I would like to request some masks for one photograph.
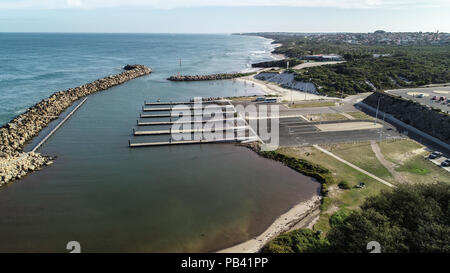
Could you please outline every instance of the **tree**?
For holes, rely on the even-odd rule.
[[[376,241],[381,244],[383,252],[450,252],[450,212],[449,208],[450,196],[450,185],[443,183],[428,185],[416,185],[402,186],[392,191],[384,191],[380,194],[367,200],[362,206],[360,211],[354,212],[344,220],[342,224],[333,227],[327,237],[330,242],[332,250],[338,252],[366,252],[365,247],[369,241]]]
[[[367,253],[367,244],[372,241],[379,242],[383,253],[428,252],[441,252],[446,253],[450,252],[450,185],[445,183],[437,183],[426,185],[422,184],[401,186],[393,190],[385,190],[378,195],[367,199],[360,209],[349,214],[345,211],[339,211],[330,218],[331,229],[325,238],[306,228],[283,234],[269,242],[263,249],[264,252],[287,252],[292,253],[315,252],[362,253]]]

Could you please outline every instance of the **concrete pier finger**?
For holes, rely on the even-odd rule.
[[[211,122],[209,123],[223,122],[230,121],[228,122],[233,122],[236,120],[232,119],[210,119],[208,120],[201,120],[181,121],[167,121],[147,122],[142,122],[138,121],[137,124],[137,126],[150,126],[165,125],[184,124],[201,124]]]
[[[178,117],[195,116],[202,116],[205,114],[201,113],[197,114],[193,114],[191,113],[190,115],[175,113],[171,113],[169,114],[142,114],[141,113],[140,118],[174,118]],[[233,111],[227,111],[220,114],[225,115],[234,115],[235,112]]]
[[[174,130],[168,129],[170,130],[164,130],[142,131],[136,131],[134,128],[133,131],[134,136],[156,135],[171,134],[178,134],[199,133],[220,132],[226,131],[241,130],[245,130],[249,127],[245,126],[238,126],[236,127],[229,127],[214,129],[209,129],[200,128],[196,129]]]
[[[151,108],[147,108],[143,107],[142,111],[146,112],[157,111],[172,111],[191,110],[196,110],[223,109],[233,109],[234,107],[227,105],[209,105],[211,106],[193,107],[184,106],[180,107],[168,107],[156,108],[158,107]]]
[[[147,106],[160,105],[191,105],[195,103],[199,103],[201,102],[186,101],[184,102],[145,102],[143,103]],[[215,101],[201,101],[202,104],[208,104],[224,102],[222,101],[217,100]]]
[[[222,139],[206,140],[194,140],[174,141],[152,142],[137,143],[133,143],[129,142],[129,147],[133,148],[138,147],[160,146],[173,145],[177,145],[198,144],[205,144],[222,143],[243,142],[253,141],[257,141],[257,137],[244,137],[242,138],[231,138],[233,139],[226,138]]]

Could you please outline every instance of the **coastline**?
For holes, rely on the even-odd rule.
[[[256,79],[253,74],[247,76],[235,78],[234,80],[245,82],[259,86],[266,95],[275,95],[280,97],[282,101],[288,101],[295,100],[293,101],[315,100],[330,99],[330,97],[322,96],[296,90],[292,89],[285,88],[275,83],[270,82]],[[283,45],[279,43],[273,44],[274,40],[259,36],[259,37],[270,40],[274,46],[271,52],[271,57],[275,60],[279,60],[286,59],[286,56],[283,54],[278,54],[273,52],[279,47]],[[323,62],[325,63],[313,64],[301,64],[295,67],[299,69],[313,66],[332,64],[336,62]],[[257,74],[272,69],[270,68],[254,68],[250,70]],[[250,71],[249,69],[244,72]]]
[[[271,52],[271,57],[275,60],[279,60],[286,59],[286,55],[285,54],[281,54],[275,53],[273,52],[277,49],[276,48],[283,46],[282,45],[281,43],[272,43],[276,41],[272,39],[269,40],[272,40],[271,44],[275,46],[274,47]]]
[[[330,97],[327,97],[299,91],[292,89],[288,89],[280,86],[280,85],[273,83],[260,80],[253,77],[252,75],[234,79],[236,80],[246,82],[257,85],[261,87],[262,91],[268,95],[276,95],[280,97],[282,101],[291,101],[291,99],[295,101],[310,100],[317,100],[330,99]],[[262,69],[257,72],[260,72],[264,69]]]
[[[293,169],[310,177],[315,177],[317,182],[321,184],[321,188],[320,192],[314,195],[308,200],[300,202],[278,217],[265,231],[259,235],[246,241],[224,249],[217,251],[217,253],[256,253],[261,251],[265,244],[279,235],[286,232],[301,228],[307,228],[311,229],[319,219],[321,210],[320,207],[323,197],[327,193],[326,181],[317,180],[317,177],[298,170],[282,160],[278,160],[273,157],[263,156],[266,158],[283,162],[285,166]],[[258,143],[250,143],[245,146],[254,152],[260,155],[260,147]]]
[[[111,75],[84,85],[53,93],[50,97],[42,100],[5,124],[0,129],[0,187],[13,181],[20,179],[30,173],[39,170],[45,165],[50,165],[53,163],[51,157],[41,155],[34,150],[30,152],[24,152],[24,147],[54,120],[59,118],[62,113],[80,99],[94,93],[105,90],[141,76],[147,75],[153,72],[148,67],[141,65],[128,65],[123,68],[125,71],[119,74]]]
[[[279,235],[286,232],[301,228],[312,228],[319,218],[320,214],[320,205],[322,201],[322,196],[318,194],[312,197],[308,200],[300,202],[278,217],[264,232],[257,236],[241,243],[215,252],[218,253],[256,253],[261,251],[265,244]],[[267,82],[254,78],[252,74],[244,77],[236,78],[236,80],[258,85],[267,95],[276,95],[281,96],[282,100],[318,100],[326,98],[326,97],[284,88],[274,83]],[[271,54],[274,60],[279,60],[287,58],[282,54],[277,54],[273,53],[276,47],[282,46],[277,43]],[[257,73],[267,70],[267,68],[256,69]],[[252,151],[256,152],[255,147],[251,147]]]
[[[56,112],[44,112],[48,114],[39,126],[33,126],[29,133],[30,137],[26,137],[26,141],[16,146],[20,149],[13,149],[20,154],[14,154],[14,158],[4,163],[0,158],[0,186],[21,178],[29,173],[39,170],[42,166],[53,163],[51,158],[44,157],[38,153],[23,153],[22,148],[26,144],[51,122],[59,110],[59,115],[77,100],[71,100],[75,98],[79,99],[98,91],[102,91],[121,83],[135,78],[134,76],[121,82],[111,85],[107,84],[97,89],[94,83],[96,90],[92,92],[88,90],[86,94],[78,97],[77,90],[78,87],[55,93],[45,100],[47,106],[53,106],[52,103],[57,103],[60,98],[66,100],[62,105],[58,105]],[[218,252],[258,252],[267,242],[283,232],[302,227],[311,227],[315,222],[320,211],[319,207],[322,197],[319,195],[314,195],[309,200],[303,201],[295,205],[285,213],[281,215],[260,235],[247,241],[226,249]],[[238,80],[247,80],[260,86],[268,92],[277,92],[281,94],[284,92],[284,96],[288,99],[292,95],[297,93],[296,100],[306,97],[303,93],[281,87],[277,85],[255,79],[251,76],[236,79]],[[18,170],[13,172],[11,176],[4,176],[3,164],[12,165]],[[30,108],[23,114],[10,121],[10,123],[14,122],[18,119],[22,122],[21,116],[29,112],[34,108],[43,101]],[[285,55],[280,55],[272,53],[274,59],[278,58],[283,59]],[[97,81],[108,80],[118,75],[112,75]],[[2,141],[4,131],[0,131],[0,144],[5,144]],[[135,76],[137,77],[151,73],[151,69],[140,75]],[[69,97],[63,96],[65,92],[72,92]],[[8,131],[17,126],[7,126]],[[89,83],[80,87],[92,85],[93,83]],[[316,96],[311,94],[307,94],[310,100],[309,96]],[[0,156],[2,152],[2,147],[0,147]],[[42,127],[35,132],[34,129]],[[31,161],[23,162],[30,159]],[[27,122],[31,120],[24,120]]]
[[[278,217],[265,231],[256,237],[228,248],[217,251],[217,253],[258,253],[266,243],[282,233],[301,228],[312,228],[312,227],[318,219],[320,212],[320,204],[323,197],[316,195],[308,200],[299,203],[283,214]]]

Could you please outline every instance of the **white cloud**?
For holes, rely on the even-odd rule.
[[[229,7],[248,6],[273,6],[308,7],[323,7],[346,8],[414,8],[437,7],[450,7],[449,0],[314,0],[316,1],[308,0],[0,0],[0,9],[34,8],[47,9],[73,8],[84,9],[108,8],[113,7],[149,7],[159,9],[167,9],[193,7],[200,7],[223,6]]]

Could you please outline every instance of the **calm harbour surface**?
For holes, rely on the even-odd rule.
[[[167,77],[180,71],[178,59],[182,60],[181,73],[186,74],[200,74],[243,71],[250,68],[250,63],[270,60],[273,47],[268,39],[231,35],[111,34],[0,34],[0,123],[3,124],[35,103],[56,91],[77,86],[104,76],[120,72],[122,66],[128,63],[144,64],[154,69],[152,74],[90,96],[86,102],[43,146],[38,152],[58,157],[53,165],[0,189],[0,252],[67,252],[66,245],[69,241],[80,241],[83,252],[194,252],[215,251],[249,239],[261,233],[280,215],[296,204],[313,196],[318,190],[319,183],[276,162],[262,158],[246,148],[230,144],[176,146],[129,149],[127,145],[144,101],[167,100],[185,100],[197,96],[210,97],[261,94],[261,89],[236,81],[192,82],[166,82]]]

